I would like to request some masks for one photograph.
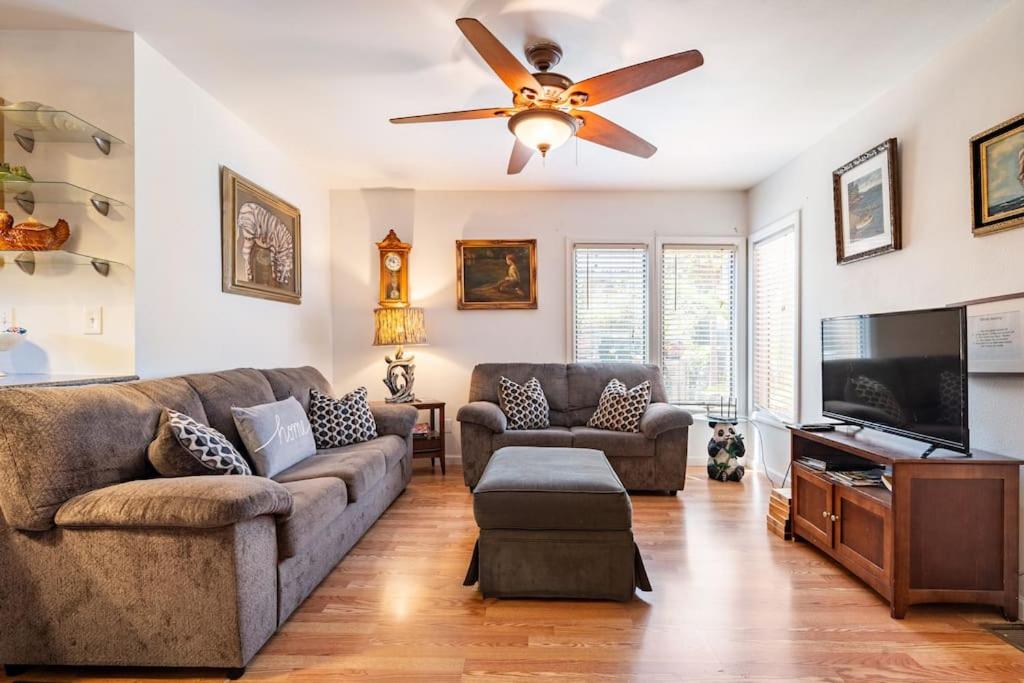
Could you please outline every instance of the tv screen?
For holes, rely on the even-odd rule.
[[[822,411],[825,416],[921,440],[932,444],[966,452],[969,447],[967,416],[966,309],[950,308],[822,319]]]

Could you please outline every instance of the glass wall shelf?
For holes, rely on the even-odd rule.
[[[26,251],[22,252],[0,251],[0,267],[4,266],[8,258],[21,270],[28,275],[34,275],[37,263],[48,263],[60,266],[91,266],[100,276],[107,277],[112,265],[131,269],[127,264],[105,258],[93,256],[68,250],[51,250],[47,251]]]
[[[4,120],[4,134],[6,139],[14,140],[27,152],[32,153],[37,141],[64,142],[86,142],[95,144],[103,154],[109,154],[112,144],[123,144],[122,140],[67,111],[52,109],[33,103],[16,103],[11,105],[0,106],[0,113]]]
[[[91,204],[101,215],[108,215],[111,206],[125,206],[124,202],[92,191],[76,185],[60,181],[0,181],[0,189],[3,193],[5,200],[13,200],[26,213],[33,214],[36,203],[76,204]]]

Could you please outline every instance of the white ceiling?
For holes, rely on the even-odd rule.
[[[1004,0],[476,0],[0,0],[2,28],[132,29],[209,92],[265,134],[294,149],[308,166],[323,173],[334,188],[403,187],[422,189],[610,189],[747,188],[757,183],[990,16]],[[593,109],[651,141],[660,151],[647,161],[583,142],[571,143],[555,151],[543,166],[536,158],[518,178],[504,175],[512,140],[502,120],[396,126],[389,124],[388,117],[506,105],[510,93],[469,46],[453,22],[462,15],[478,18],[518,56],[528,41],[542,37],[560,42],[566,55],[555,70],[578,80],[619,67],[695,47],[703,52],[706,65],[687,74]]]

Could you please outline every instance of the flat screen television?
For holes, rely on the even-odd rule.
[[[969,453],[966,311],[962,306],[936,309],[822,319],[822,412],[826,417],[916,439],[931,445]]]

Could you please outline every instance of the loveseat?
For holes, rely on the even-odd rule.
[[[271,478],[231,475],[160,478],[145,457],[164,407],[182,412],[222,432],[244,454],[230,410],[295,397],[306,409],[312,387],[329,394],[331,386],[315,368],[271,370],[242,369],[130,383],[69,388],[0,390],[0,623],[0,662],[15,669],[22,665],[112,665],[229,668],[236,675],[405,488],[411,477],[411,433],[417,412],[409,406],[372,407],[379,437],[371,441],[317,453]]]
[[[575,447],[602,450],[626,489],[677,492],[685,487],[688,429],[693,419],[687,411],[668,403],[660,369],[653,365],[622,363],[533,364],[529,363],[491,363],[477,365],[472,372],[469,401],[457,414],[460,426],[464,480],[468,487],[475,488],[493,452],[505,446]],[[646,380],[652,384],[651,403],[641,420],[639,433],[618,432],[586,427],[608,382],[614,378],[632,387]],[[509,430],[507,420],[499,405],[498,386],[502,376],[521,384],[535,376],[540,382],[549,406],[550,429]]]

